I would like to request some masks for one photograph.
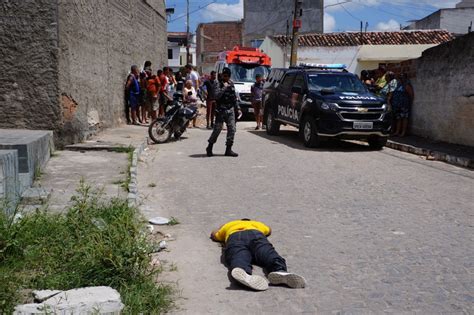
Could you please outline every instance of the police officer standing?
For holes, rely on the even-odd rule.
[[[208,147],[206,148],[207,156],[213,156],[213,146],[222,130],[224,121],[226,123],[227,129],[227,136],[225,156],[237,157],[239,155],[232,151],[232,147],[236,130],[236,121],[235,114],[237,110],[240,116],[241,111],[237,101],[234,84],[230,79],[231,74],[231,70],[227,67],[222,70],[222,77],[216,89],[216,119],[212,133],[208,141],[209,143]]]

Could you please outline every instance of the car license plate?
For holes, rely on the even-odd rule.
[[[254,113],[254,109],[253,108],[249,108],[248,111],[250,113]]]
[[[373,122],[354,122],[353,125],[353,129],[362,130],[372,130],[373,128]]]

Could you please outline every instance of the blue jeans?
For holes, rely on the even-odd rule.
[[[244,230],[246,231],[237,232],[231,235],[226,242],[225,253],[225,260],[230,270],[231,270],[237,267],[244,269],[248,274],[252,274],[252,264],[253,264],[263,267],[268,273],[276,271],[286,271],[287,269],[285,259],[280,256],[276,251],[273,246],[261,232],[257,230]]]

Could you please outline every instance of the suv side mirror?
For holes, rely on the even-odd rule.
[[[291,90],[292,93],[301,94],[303,94],[303,88],[301,87],[292,87]]]

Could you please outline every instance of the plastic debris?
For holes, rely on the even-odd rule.
[[[149,223],[155,225],[167,225],[170,221],[169,219],[162,217],[156,217],[149,219]]]

